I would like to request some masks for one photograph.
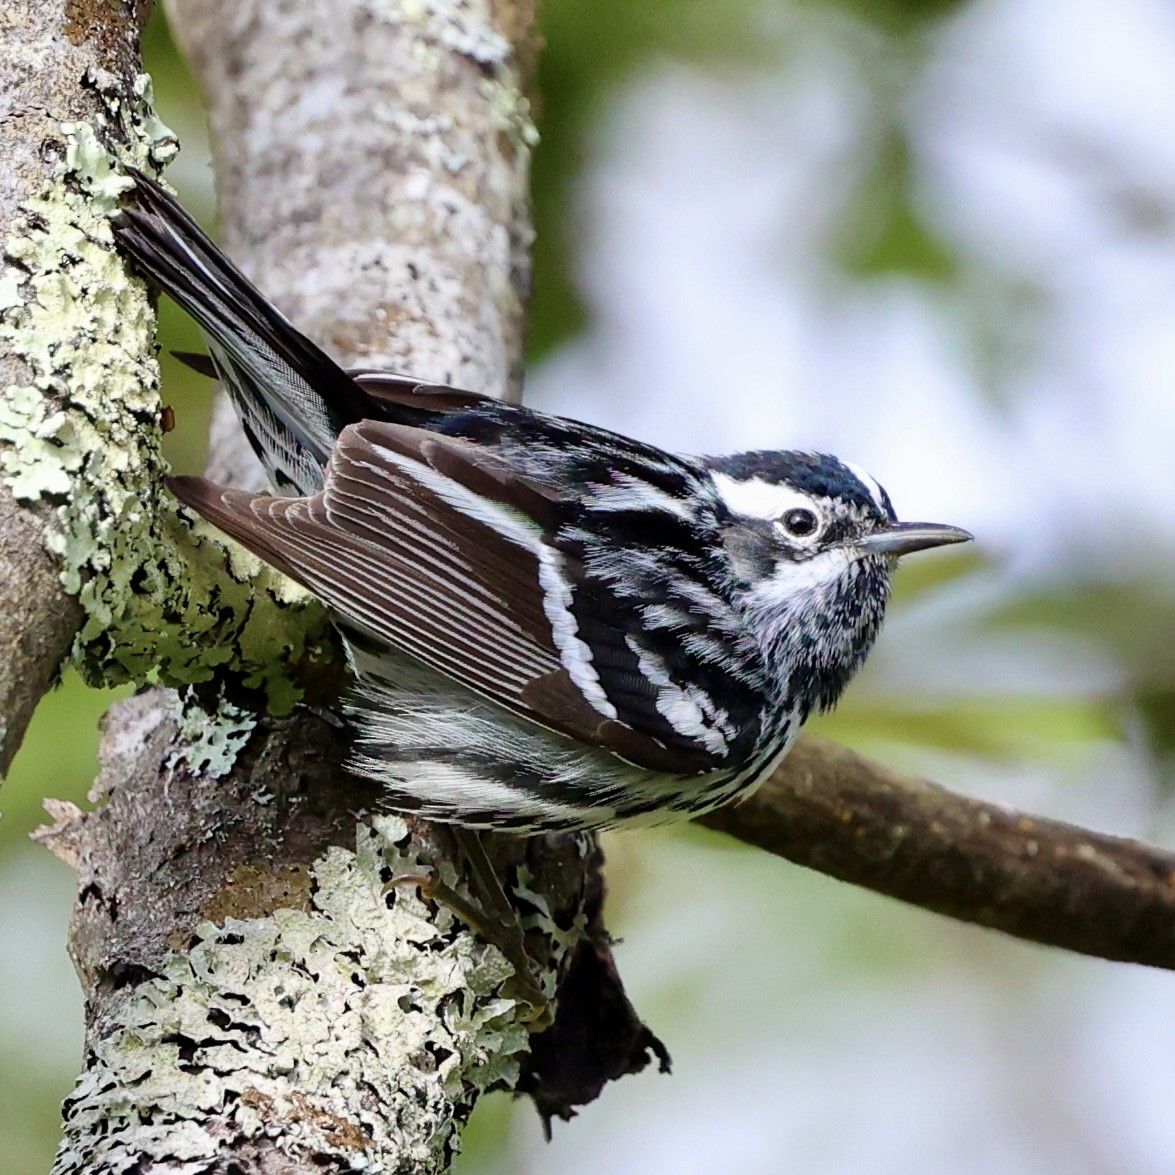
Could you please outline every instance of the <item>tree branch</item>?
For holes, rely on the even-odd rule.
[[[100,25],[86,23],[74,4],[46,2],[8,7],[4,27],[5,52],[0,62],[4,111],[0,123],[0,238],[5,242],[0,284],[0,383],[6,390],[0,406],[0,675],[0,778],[6,772],[37,702],[55,678],[85,614],[61,581],[59,560],[46,546],[46,533],[61,533],[57,502],[51,492],[69,481],[56,459],[35,468],[37,446],[69,445],[55,430],[67,395],[62,372],[75,357],[93,374],[101,363],[80,354],[76,330],[100,326],[94,318],[46,313],[66,269],[78,289],[92,289],[100,269],[92,255],[58,240],[56,262],[40,251],[27,206],[30,200],[45,199],[58,185],[69,141],[62,124],[95,122],[109,112],[102,84],[118,89],[133,102],[138,25],[144,14],[132,3],[107,6]],[[50,354],[61,356],[53,372],[38,357]],[[57,465],[55,479],[46,465]]]
[[[155,690],[115,706],[106,720],[94,813],[56,806],[57,824],[40,837],[79,871],[81,891],[71,930],[71,948],[87,998],[86,1068],[64,1108],[65,1136],[54,1171],[93,1174],[188,1164],[203,1172],[309,1172],[357,1170],[444,1171],[459,1143],[458,1130],[482,1092],[516,1085],[529,1046],[511,985],[512,971],[499,954],[409,889],[384,890],[392,878],[447,853],[442,833],[392,817],[356,823],[352,809],[371,797],[338,769],[347,739],[338,727],[300,711],[293,719],[259,721],[228,755],[215,741],[195,748],[174,695]],[[583,903],[583,846],[572,838],[539,844],[516,837],[507,867],[559,917],[573,918]],[[539,937],[547,920],[538,910],[527,921]],[[563,934],[561,957],[579,937],[577,930]]]
[[[0,418],[0,770],[12,759],[37,700],[56,677],[66,653],[94,685],[153,679],[175,684],[208,680],[208,653],[192,646],[195,633],[216,633],[218,665],[227,659],[238,675],[273,698],[288,693],[286,672],[321,641],[326,619],[316,605],[299,613],[257,587],[281,590],[277,576],[266,583],[242,573],[225,551],[193,536],[161,492],[160,406],[153,317],[142,283],[133,279],[114,247],[108,219],[117,208],[126,166],[155,169],[176,153],[175,137],[153,116],[149,79],[139,73],[135,48],[146,5],[47,4],[15,7],[3,27],[5,94],[18,96],[0,126],[6,150],[0,192],[7,221],[0,291],[0,331],[4,384]]]
[[[104,220],[118,200],[100,130],[134,163],[160,155],[132,61],[119,74],[87,73],[91,128],[35,121],[22,133],[29,168],[46,142],[53,178],[22,206],[3,291],[4,333],[25,365],[0,420],[7,491],[21,502],[12,536],[31,568],[14,558],[0,584],[0,646],[18,658],[0,684],[2,715],[16,734],[83,617],[82,661],[141,681],[148,671],[201,687],[195,692],[146,691],[108,716],[93,814],[58,804],[42,840],[78,869],[82,889],[70,939],[88,1007],[86,1068],[69,1102],[58,1173],[184,1168],[247,1172],[447,1168],[463,1121],[486,1088],[527,1088],[547,1115],[562,1114],[659,1049],[627,1005],[603,941],[600,857],[588,839],[504,838],[493,847],[549,983],[560,982],[560,1015],[552,1032],[527,1040],[509,966],[444,911],[386,883],[421,860],[437,861],[455,884],[445,833],[398,817],[354,818],[376,798],[340,769],[347,739],[336,723],[303,707],[295,717],[258,716],[289,673],[327,699],[338,681],[314,650],[327,639],[320,608],[291,600],[282,586],[203,531],[194,540],[158,493],[157,401],[148,364],[142,293],[112,260]],[[532,131],[521,87],[534,50],[533,7],[525,0],[346,1],[324,10],[295,0],[174,0],[173,18],[210,96],[227,236],[233,252],[288,312],[341,357],[500,394],[518,393],[530,233],[525,185]],[[1153,849],[1010,813],[889,772],[833,745],[807,738],[756,797],[705,822],[800,863],[951,915],[1086,952],[1171,966],[1171,857]],[[212,461],[219,479],[246,477],[239,436],[222,412]],[[105,49],[129,43],[103,22],[81,30],[62,14],[45,36]],[[51,517],[76,609],[33,538]],[[39,317],[61,287],[68,320]],[[120,358],[86,368],[109,335]],[[73,382],[63,391],[53,382],[67,359]]]
[[[770,779],[748,800],[705,816],[701,823],[796,863],[960,920],[980,924],[1024,939],[1108,959],[1175,969],[1175,854],[1134,840],[1108,836],[954,794],[935,784],[896,773],[835,744],[805,735]]]
[[[297,0],[236,4],[216,0],[168,0],[178,41],[200,78],[209,105],[224,243],[302,328],[347,360],[514,399],[520,395],[530,271],[529,156],[536,139],[518,56],[533,53],[535,0],[483,0],[463,5],[441,0],[398,6],[350,0],[325,20]],[[298,53],[283,50],[296,37]]]
[[[312,656],[306,612],[200,527],[204,580],[250,591],[225,608],[221,594],[200,595],[195,615],[170,624],[210,682],[182,695],[155,689],[113,709],[106,722],[94,813],[58,805],[42,840],[79,870],[81,892],[70,939],[87,1004],[86,1068],[66,1106],[66,1132],[55,1170],[88,1174],[193,1164],[203,1171],[445,1170],[476,1100],[487,1088],[527,1088],[548,1116],[595,1095],[604,1081],[641,1066],[658,1046],[632,1013],[612,968],[601,921],[601,858],[589,837],[498,838],[491,848],[508,889],[517,897],[529,948],[550,991],[560,987],[557,1025],[532,1048],[521,1021],[526,1009],[505,960],[442,908],[388,882],[433,861],[451,886],[459,884],[446,831],[396,817],[362,818],[378,796],[341,769],[348,736],[306,707],[283,719],[258,715],[257,685],[237,665],[222,666],[220,641],[260,608],[272,616],[266,637],[229,642],[257,663],[286,664],[317,698],[330,700],[342,675]],[[323,7],[269,0],[183,0],[172,17],[205,85],[222,174],[223,215],[235,255],[285,308],[346,362],[376,362],[501,393],[518,384],[527,280],[529,123],[513,46],[501,29],[532,37],[531,6],[431,0],[401,8],[359,0]],[[222,414],[212,460],[219,477],[242,478],[242,449]],[[202,576],[197,557],[179,578]]]

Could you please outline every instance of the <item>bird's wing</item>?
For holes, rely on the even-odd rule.
[[[249,549],[303,585],[329,606],[343,626],[400,649],[515,713],[651,769],[693,775],[728,762],[729,747],[719,742],[682,688],[647,671],[649,651],[630,639],[640,620],[632,602],[619,599],[588,571],[573,542],[562,543],[568,506],[553,489],[521,475],[500,455],[470,442],[403,425],[366,421],[345,429],[333,451],[322,492],[305,499],[278,498],[226,489],[197,478],[171,479],[176,496]]]
[[[373,404],[381,406],[390,419],[404,423],[412,423],[411,412],[423,412],[433,415],[459,412],[500,403],[491,397],[475,392],[446,385],[430,383],[417,378],[388,371],[353,368],[347,372]]]

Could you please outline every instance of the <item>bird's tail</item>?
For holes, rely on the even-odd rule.
[[[289,322],[238,269],[161,186],[143,174],[131,172],[134,184],[113,227],[119,246],[149,278],[195,319],[205,333],[216,370],[233,400],[250,441],[279,491],[309,494],[320,488],[323,468],[341,429],[371,414],[369,398],[340,366]]]

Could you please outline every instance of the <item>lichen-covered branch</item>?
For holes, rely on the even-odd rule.
[[[3,112],[0,127],[0,241],[31,247],[35,256],[23,256],[4,245],[0,266],[0,417],[0,776],[7,769],[38,700],[54,679],[83,619],[83,612],[59,578],[58,559],[46,548],[45,532],[57,530],[56,502],[35,486],[21,493],[23,454],[35,448],[55,445],[72,362],[78,358],[72,330],[96,331],[99,323],[82,309],[78,317],[62,304],[61,292],[70,283],[89,288],[97,277],[92,255],[77,236],[61,242],[58,266],[39,270],[36,245],[28,241],[28,202],[57,187],[68,145],[67,124],[96,120],[108,106],[100,84],[131,97],[137,68],[138,14],[132,4],[109,5],[101,30],[90,28],[72,14],[76,6],[47,0],[39,5],[9,5],[5,12],[0,70]],[[39,321],[38,355],[48,357],[64,346],[61,364],[49,372],[13,338],[18,316],[44,294],[48,304]],[[142,358],[143,348],[124,338],[128,360]],[[91,377],[100,375],[101,359],[90,365],[83,359],[82,366]],[[61,478],[47,489],[60,494],[70,481]],[[34,416],[40,427],[34,434],[28,427]]]
[[[156,168],[176,152],[175,140],[151,110],[149,81],[137,68],[137,17],[132,5],[103,5],[85,17],[84,5],[20,6],[28,27],[7,21],[2,69],[12,72],[5,93],[16,99],[0,126],[6,164],[0,175],[5,218],[0,279],[0,332],[4,385],[0,401],[0,689],[0,771],[15,753],[32,710],[68,655],[94,683],[157,680],[178,685],[208,681],[215,665],[230,666],[241,686],[262,691],[277,710],[293,703],[286,670],[308,658],[326,630],[324,612],[298,592],[296,609],[287,584],[191,531],[161,492],[160,411],[153,317],[145,291],[115,251],[109,221],[124,186],[123,167]]]
[[[136,1168],[204,1171],[443,1170],[458,1144],[458,1127],[481,1091],[516,1085],[526,1055],[527,1033],[519,1020],[510,967],[499,954],[409,889],[386,888],[394,877],[416,866],[423,847],[444,854],[428,829],[391,817],[356,823],[351,808],[365,798],[336,768],[344,739],[338,727],[316,718],[261,719],[239,751],[195,771],[186,764],[192,750],[167,691],[154,691],[117,705],[108,716],[92,815],[57,804],[55,825],[40,838],[78,870],[82,888],[70,943],[87,996],[87,1064],[65,1107],[66,1135],[55,1170],[91,1174]],[[513,871],[565,912],[581,905],[586,845],[564,838],[556,855],[516,840]],[[563,936],[570,950],[579,927]]]
[[[168,565],[169,574],[220,585],[175,618],[172,635],[211,679],[192,692],[146,691],[108,715],[94,813],[57,805],[42,840],[79,870],[81,893],[70,942],[88,1005],[86,1067],[69,1102],[56,1171],[443,1171],[478,1095],[491,1086],[531,1091],[544,1115],[566,1114],[612,1078],[641,1067],[659,1048],[625,1001],[603,935],[601,858],[590,837],[504,838],[489,847],[519,911],[540,979],[552,995],[561,981],[556,1057],[526,1036],[522,988],[498,951],[396,878],[433,861],[449,886],[460,886],[448,834],[419,823],[368,815],[376,796],[341,769],[347,734],[327,710],[300,709],[284,720],[255,710],[259,681],[242,680],[237,618],[269,611],[279,624],[251,648],[281,679],[292,666],[300,684],[328,703],[339,676],[289,652],[294,639],[310,650],[307,624],[262,574],[204,528],[193,537],[157,497],[177,544],[207,550],[207,572]],[[173,5],[172,20],[208,91],[229,249],[292,316],[348,363],[368,360],[506,395],[518,389],[527,283],[529,121],[514,36],[530,45],[534,12],[529,4],[426,0],[402,5],[353,0],[326,7],[268,0],[189,0]],[[250,477],[232,424],[220,414],[211,461],[218,478]]]
[[[748,800],[702,817],[702,823],[799,864],[946,915],[1033,941],[1108,959],[1175,969],[1175,853],[1134,840],[1113,837],[954,794],[935,784],[899,774],[832,743],[805,735],[773,776]]]

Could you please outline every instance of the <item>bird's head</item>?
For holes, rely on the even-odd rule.
[[[790,451],[756,451],[705,461],[724,517],[723,540],[739,600],[780,685],[796,698],[804,712],[830,708],[872,646],[888,602],[891,574],[900,556],[932,547],[971,540],[972,536],[960,528],[941,524],[898,522],[888,494],[876,480],[855,465],[829,455]]]

